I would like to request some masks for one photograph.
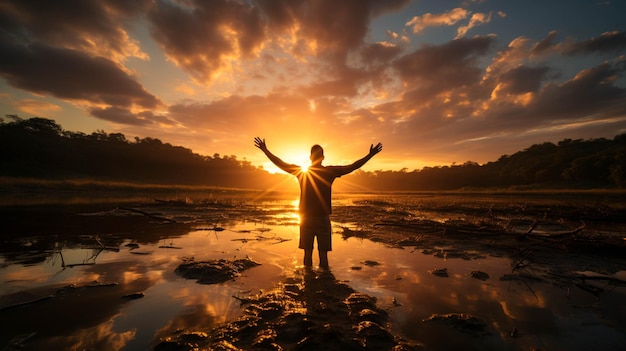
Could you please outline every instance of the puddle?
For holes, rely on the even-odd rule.
[[[82,240],[31,237],[12,240],[10,250],[6,248],[0,257],[0,321],[0,346],[10,349],[96,349],[143,350],[152,348],[161,340],[183,330],[207,331],[240,318],[244,313],[241,299],[271,291],[295,276],[301,268],[302,252],[297,247],[299,233],[293,202],[273,202],[244,208],[225,208],[210,213],[193,210],[162,211],[158,216],[185,218],[189,224],[174,228],[162,223],[142,229],[149,234],[118,228],[114,234],[98,232],[98,228],[82,228]],[[503,250],[475,250],[469,247],[456,252],[448,244],[398,245],[393,242],[377,242],[370,237],[345,236],[345,228],[366,232],[378,230],[371,226],[364,227],[366,221],[385,220],[384,214],[419,217],[419,207],[403,208],[385,198],[373,208],[364,208],[363,203],[342,198],[339,211],[350,221],[334,221],[333,250],[329,255],[332,274],[337,281],[360,293],[375,297],[377,307],[387,312],[390,332],[404,339],[423,344],[425,349],[503,350],[527,350],[533,347],[551,350],[619,349],[626,341],[626,287],[608,279],[586,280],[577,285],[558,280],[534,279],[523,274],[511,275],[517,259],[515,255],[502,254]],[[175,273],[177,266],[192,257],[195,261],[250,258],[262,265],[245,270],[233,280],[215,284],[198,284]],[[623,262],[614,262],[609,273],[580,262],[574,273],[589,276],[612,277],[620,283],[625,277]],[[476,317],[485,323],[479,336],[442,320],[448,315]],[[444,270],[448,275],[431,274],[435,270]],[[445,217],[440,210],[437,218]],[[440,316],[428,322],[432,315]]]

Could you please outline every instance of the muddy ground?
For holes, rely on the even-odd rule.
[[[530,281],[541,281],[567,288],[580,288],[600,297],[605,292],[595,282],[626,287],[626,282],[615,277],[615,273],[626,269],[626,207],[619,201],[553,200],[537,197],[527,200],[460,200],[456,197],[447,200],[423,198],[419,201],[363,197],[334,207],[334,231],[345,237],[357,237],[442,258],[476,259],[487,255],[511,258],[511,274],[491,279]],[[238,298],[245,312],[239,319],[209,330],[200,325],[194,330],[181,330],[155,341],[155,350],[188,350],[201,349],[224,350],[417,350],[425,348],[417,341],[408,341],[392,334],[387,313],[376,305],[376,299],[353,290],[350,286],[335,279],[331,270],[301,269],[269,291]],[[44,253],[30,257],[18,251],[19,241],[33,236],[93,243],[93,238],[84,236],[85,228],[97,228],[98,245],[112,247],[121,244],[120,228],[133,232],[140,240],[155,241],[167,234],[179,235],[193,228],[203,227],[218,231],[237,221],[279,222],[288,220],[276,215],[293,210],[277,206],[213,201],[201,203],[170,201],[157,201],[119,205],[10,207],[2,210],[1,229],[3,234],[1,251],[6,261],[23,262],[45,259],[46,240],[37,240]],[[207,262],[191,275],[189,262],[182,262],[178,274],[189,279],[205,279],[199,283],[209,284],[236,277],[240,270],[253,266],[240,262]],[[427,322],[443,323],[479,336],[489,332],[485,322],[468,315],[433,315]],[[201,268],[213,270],[208,276],[202,274]],[[593,277],[580,272],[597,272]],[[479,280],[483,272],[473,272]]]

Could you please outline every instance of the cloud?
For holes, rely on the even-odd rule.
[[[23,38],[19,41],[44,42],[48,45],[56,47],[82,51],[92,56],[101,56],[119,63],[129,57],[148,59],[148,55],[140,49],[139,44],[130,38],[127,31],[122,27],[123,20],[136,16],[147,8],[149,1],[109,1],[105,2],[91,1],[68,1],[54,2],[30,0],[19,0],[21,1],[4,2],[0,12],[1,25],[6,31]]]
[[[118,123],[138,124],[147,122],[140,119],[142,112],[159,108],[162,104],[161,100],[146,90],[123,64],[130,57],[145,59],[149,58],[121,26],[123,20],[139,14],[146,9],[148,2],[68,2],[54,3],[26,0],[15,2],[6,2],[0,9],[0,49],[4,54],[0,58],[0,74],[12,86],[41,96],[52,96],[86,108],[94,112],[93,116]],[[40,108],[33,110],[31,105],[28,112],[50,114]]]
[[[614,85],[615,80],[625,72],[624,67],[614,66],[606,62],[595,67],[583,70],[571,79],[561,84],[550,83],[546,85],[534,103],[529,106],[529,114],[535,114],[554,119],[570,119],[587,118],[591,115],[626,116],[626,105],[622,104],[626,96],[626,89]]]
[[[393,66],[398,73],[401,80],[405,82],[408,92],[412,88],[428,86],[437,88],[438,92],[464,85],[475,83],[481,79],[481,70],[477,65],[477,60],[487,53],[495,38],[491,36],[482,36],[484,37],[463,38],[450,41],[441,45],[428,45],[414,51],[394,61]]]
[[[232,69],[230,66],[240,59],[253,56],[262,47],[265,30],[258,10],[250,5],[240,2],[220,0],[221,1],[187,1],[183,2],[157,1],[148,14],[153,39],[159,44],[168,58],[173,62],[187,71],[199,82],[210,82],[218,73]]]
[[[459,38],[465,36],[469,30],[479,25],[490,22],[492,17],[493,12],[488,14],[480,13],[473,13],[468,24],[464,26],[460,26],[457,30],[457,34],[456,38]]]
[[[406,23],[406,26],[411,27],[413,33],[416,34],[421,32],[428,27],[445,26],[451,26],[466,18],[469,14],[469,12],[462,8],[455,8],[447,12],[440,14],[435,14],[427,13],[421,16],[414,16],[411,20]]]
[[[626,32],[613,31],[601,33],[599,36],[580,41],[575,41],[572,37],[566,38],[562,43],[555,43],[558,34],[557,31],[551,31],[545,38],[534,45],[531,51],[531,56],[536,57],[543,55],[562,55],[566,56],[589,55],[595,55],[607,53],[617,53],[626,52]]]
[[[452,26],[470,17],[469,21],[466,25],[462,25],[457,28],[457,34],[455,39],[457,39],[465,36],[469,30],[477,26],[491,22],[493,16],[493,12],[485,13],[474,13],[462,8],[455,8],[449,11],[439,14],[435,14],[427,13],[421,16],[414,16],[411,20],[406,23],[406,26],[411,28],[413,33],[416,34],[420,33],[427,28],[432,27]],[[507,17],[504,12],[498,11],[497,15],[502,18]]]
[[[370,11],[373,17],[379,16],[389,12],[397,11],[403,8],[411,2],[411,0],[369,0]],[[355,1],[355,4],[361,4],[362,6],[363,1]]]
[[[577,134],[577,128],[592,127],[609,135],[616,124],[625,123],[626,107],[623,102],[626,97],[626,90],[616,84],[623,75],[626,66],[619,62],[612,64],[605,62],[595,67],[584,70],[561,83],[551,80],[559,73],[559,68],[550,66],[547,61],[526,65],[530,51],[539,47],[524,37],[517,38],[493,57],[492,63],[482,70],[480,66],[495,43],[495,36],[454,40],[438,46],[426,46],[395,60],[394,67],[403,80],[406,92],[400,100],[380,105],[371,110],[393,122],[393,127],[387,125],[378,131],[383,131],[383,139],[393,141],[391,146],[412,145],[413,152],[408,153],[407,157],[419,157],[420,153],[453,157],[460,152],[458,141],[465,141],[463,152],[470,150],[477,156],[506,139],[523,141],[531,131],[541,140],[541,132],[552,133],[560,126],[559,133],[564,136]]]
[[[153,124],[163,126],[176,124],[166,116],[156,114],[150,111],[133,112],[129,109],[114,106],[110,106],[105,108],[92,108],[90,112],[92,116],[118,124],[138,126],[147,126]]]
[[[593,38],[579,42],[574,42],[563,46],[562,51],[564,55],[570,55],[591,54],[607,52],[626,52],[626,32],[612,31],[614,32],[607,32],[603,33],[598,37]]]
[[[32,43],[25,45],[13,44],[3,40],[0,44],[0,50],[6,54],[0,55],[0,73],[12,86],[40,94],[49,94],[63,99],[88,101],[93,104],[102,104],[129,107],[134,105],[145,108],[157,108],[161,103],[158,98],[148,92],[133,78],[112,61],[102,57],[93,57],[79,51],[54,47],[36,43]]]
[[[498,77],[526,63],[534,49],[538,44],[532,44],[531,40],[522,36],[513,39],[505,48],[494,55],[490,64],[486,67],[483,79],[483,84],[496,86]]]
[[[312,2],[300,0],[257,1],[250,3],[221,0],[207,2],[193,0],[184,2],[157,1],[148,14],[152,36],[169,59],[191,75],[197,83],[210,85],[221,75],[237,75],[248,70],[247,63],[263,57],[275,61],[280,60],[300,69],[316,60],[320,63],[311,65],[306,69],[316,71],[309,74],[328,77],[343,73],[347,66],[348,55],[362,46],[368,34],[370,20],[374,17],[406,5],[407,0],[383,1],[339,1],[325,0]]]
[[[36,100],[32,99],[22,99],[14,103],[20,111],[22,111],[34,116],[44,116],[53,114],[56,112],[61,110],[61,107],[58,105],[43,101]]]
[[[545,53],[550,51],[554,46],[554,41],[557,35],[557,31],[551,31],[545,38],[538,42],[534,44],[529,54],[534,57]]]
[[[271,94],[267,96],[241,96],[233,95],[227,98],[207,103],[196,102],[176,104],[169,107],[169,116],[182,125],[191,126],[202,129],[214,131],[220,134],[227,134],[236,131],[244,134],[248,131],[265,130],[285,125],[295,127],[299,126],[304,127],[311,116],[309,102],[302,96],[283,94]],[[272,124],[267,121],[274,121]]]
[[[511,94],[523,94],[531,92],[535,93],[538,92],[542,82],[546,75],[549,71],[549,67],[535,67],[521,66],[521,65],[504,73],[500,77],[500,81],[499,86],[501,91]]]
[[[363,59],[366,64],[375,64],[379,63],[384,64],[388,63],[402,52],[402,48],[398,46],[390,44],[384,43],[373,43],[365,46],[361,51],[361,55]]]

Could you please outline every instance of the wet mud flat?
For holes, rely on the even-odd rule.
[[[387,312],[377,307],[375,298],[355,291],[348,285],[337,280],[330,270],[315,270],[307,268],[297,270],[271,291],[245,297],[236,297],[244,310],[244,315],[234,321],[210,330],[199,328],[195,330],[182,330],[162,339],[153,350],[195,350],[199,349],[216,350],[422,350],[421,344],[401,339],[390,332]],[[180,270],[182,275],[187,275],[188,265]],[[212,283],[205,280],[200,282],[206,284]]]
[[[462,272],[486,284],[498,281],[514,282],[534,293],[535,285],[546,284],[561,289],[565,300],[571,295],[584,294],[596,299],[599,304],[616,291],[625,290],[624,272],[626,268],[626,210],[620,201],[565,200],[486,198],[476,199],[403,196],[365,196],[339,199],[333,215],[334,240],[358,239],[437,259],[428,272],[442,281],[453,279],[459,271],[449,264],[458,260],[474,262],[490,257],[509,258],[511,268],[499,276],[480,270]],[[273,289],[259,293],[239,294],[231,297],[241,308],[242,314],[233,320],[207,325],[200,323],[156,336],[151,346],[160,350],[215,349],[312,350],[322,349],[363,350],[373,349],[402,350],[438,349],[445,345],[410,338],[394,328],[392,315],[407,306],[381,304],[376,298],[351,287],[351,282],[336,279],[332,271],[309,270],[293,267],[285,270],[286,277],[275,282]],[[133,250],[137,255],[148,254],[140,249],[150,243],[176,250],[176,245],[164,244],[164,238],[180,237],[195,229],[214,233],[226,231],[242,222],[258,223],[259,229],[297,225],[292,206],[281,203],[190,203],[175,201],[156,201],[115,206],[10,208],[3,212],[2,265],[33,265],[51,258],[60,242],[67,247],[92,247],[96,251]],[[0,312],[1,318],[37,318],[37,307],[64,299],[69,310],[77,291],[89,291],[95,302],[115,296],[126,304],[143,297],[141,284],[115,286],[117,280],[95,282],[72,287],[64,286],[37,288],[48,292],[22,291],[10,303],[4,303]],[[480,349],[481,340],[499,338],[507,341],[486,349],[502,349],[516,344],[515,339],[532,332],[514,326],[502,332],[487,318],[462,308],[454,313],[431,313],[412,324],[428,330],[430,325],[456,330],[469,337],[466,349]],[[207,261],[192,275],[187,264],[198,261],[181,259],[170,273],[208,285],[235,280],[253,266],[237,264],[237,260]],[[47,344],[41,338],[51,333],[39,331],[35,334],[2,335],[3,347],[10,349],[32,349]],[[350,268],[367,275],[366,267],[381,267],[378,257],[366,257],[360,266]],[[236,233],[247,239],[275,243],[277,238],[260,231],[258,236],[252,238],[243,232]],[[617,318],[614,328],[624,331],[626,320]],[[127,247],[129,239],[139,248]],[[65,269],[71,269],[69,262],[64,262]],[[255,260],[262,266],[267,262]]]

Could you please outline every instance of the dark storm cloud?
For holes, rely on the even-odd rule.
[[[135,79],[123,71],[113,61],[100,57],[92,57],[78,51],[47,46],[33,43],[28,45],[8,44],[3,40],[0,44],[0,51],[5,52],[0,57],[0,73],[12,86],[40,94],[49,94],[63,99],[78,100],[128,107],[134,104],[144,108],[156,108],[160,103],[159,99],[145,90]]]

